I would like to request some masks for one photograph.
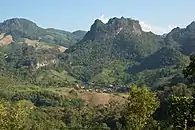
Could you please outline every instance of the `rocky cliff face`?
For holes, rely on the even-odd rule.
[[[102,21],[97,19],[91,27],[90,31],[85,35],[84,40],[90,40],[94,41],[94,40],[98,41],[105,40],[110,40],[116,38],[116,36],[121,35],[123,35],[125,33],[131,33],[133,35],[138,35],[142,34],[142,30],[140,25],[139,22],[139,21],[134,20],[122,17],[123,18],[113,18],[108,21],[108,23],[104,24]]]

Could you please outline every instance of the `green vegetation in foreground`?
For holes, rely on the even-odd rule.
[[[130,87],[128,98],[123,98],[124,102],[114,100],[110,100],[108,104],[104,106],[102,105],[94,106],[86,102],[78,97],[76,90],[72,90],[68,92],[71,96],[64,94],[64,91],[56,92],[57,90],[50,88],[43,88],[31,85],[25,85],[18,81],[2,76],[0,81],[1,87],[0,96],[1,94],[0,111],[0,128],[7,130],[15,129],[16,130],[24,129],[28,130],[55,129],[76,129],[84,129],[89,130],[96,129],[103,130],[101,129],[116,130],[129,130],[133,129],[137,130],[152,129],[173,129],[190,130],[195,128],[194,121],[195,110],[194,89],[192,85],[193,78],[187,78],[190,81],[188,85],[182,84],[173,86],[169,86],[166,88],[160,88],[153,93],[148,87],[144,86],[140,88],[134,85]],[[184,71],[185,78],[194,76],[194,59],[192,56],[191,63]]]
[[[133,102],[123,103],[117,102],[113,100],[106,106],[92,106],[86,103],[81,99],[75,97],[76,96],[73,92],[68,92],[75,95],[74,98],[68,98],[64,95],[60,95],[48,89],[44,89],[39,87],[29,85],[25,86],[19,84],[18,85],[16,81],[12,80],[8,84],[7,79],[2,77],[0,83],[1,81],[1,87],[5,88],[0,91],[1,95],[4,94],[0,103],[1,108],[0,115],[0,128],[9,130],[13,129],[17,130],[22,129],[80,129],[105,129],[124,128],[128,128],[130,124],[126,123],[129,119],[122,114],[129,109],[128,104],[136,105],[137,101],[132,99],[140,97],[140,101],[144,93],[146,97],[151,97],[151,100],[155,102],[148,104],[148,107],[142,109],[148,109],[152,107],[157,108],[158,102],[154,95],[147,89],[139,89],[136,87],[132,87],[131,94],[134,94],[134,97],[129,97],[129,102],[130,100]],[[136,110],[132,109],[132,113],[126,114],[131,117]],[[148,114],[143,111],[143,115],[144,114],[149,117],[152,115]],[[121,124],[121,120],[125,120],[125,124]],[[150,112],[153,113],[154,109]],[[117,112],[117,115],[113,114]],[[148,120],[142,120],[145,122]],[[15,86],[11,85],[15,84]],[[113,123],[109,122],[112,121]]]

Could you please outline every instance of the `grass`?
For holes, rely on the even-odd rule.
[[[88,103],[92,105],[101,105],[99,104],[103,105],[108,104],[109,101],[112,100],[122,101],[123,103],[124,99],[123,97],[127,98],[128,96],[128,94],[120,94],[120,93],[116,95],[111,93],[101,93],[101,92],[99,93],[94,91],[92,92],[87,91],[83,90],[78,90],[71,88],[61,87],[59,88],[47,88],[47,90],[54,92],[52,93],[57,93],[57,94],[65,96],[71,98],[76,98],[74,97],[76,96],[69,92],[74,91],[77,95],[76,97],[80,98],[84,100]]]
[[[38,75],[37,77],[37,81],[40,82],[44,80],[44,79],[48,79],[46,80],[49,81],[49,79],[55,81],[63,81],[72,82],[70,83],[77,81],[76,79],[69,75],[68,74],[66,71],[58,72],[54,70],[49,70],[44,72],[43,72]]]
[[[94,91],[90,92],[85,90],[80,90],[82,89],[77,90],[73,88],[69,87],[60,87],[58,88],[54,87],[44,88],[37,86],[29,84],[25,84],[22,82],[18,81],[14,79],[10,79],[9,77],[5,77],[1,76],[0,79],[0,93],[1,93],[0,97],[3,98],[11,99],[15,94],[24,93],[43,92],[47,91],[60,96],[64,96],[70,99],[80,98],[84,100],[88,103],[92,105],[100,105],[100,104],[104,105],[108,103],[110,99],[111,100],[124,101],[124,98],[122,97],[126,97],[126,96],[118,94],[117,95],[110,93],[99,93]],[[55,71],[54,71],[50,73],[55,74],[62,78],[60,74]]]

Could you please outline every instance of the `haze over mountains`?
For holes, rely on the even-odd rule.
[[[28,70],[30,72],[26,76],[27,79],[31,79],[33,83],[37,84],[41,83],[56,82],[55,80],[63,82],[79,82],[107,86],[111,84],[118,85],[123,85],[131,83],[145,83],[154,86],[165,84],[169,81],[177,80],[183,78],[180,75],[183,67],[189,63],[189,56],[194,52],[195,46],[195,22],[193,22],[185,28],[175,28],[169,33],[163,36],[157,35],[151,32],[144,32],[139,22],[139,21],[128,18],[120,17],[122,18],[112,18],[106,23],[104,23],[100,20],[95,20],[89,32],[79,30],[75,32],[70,32],[54,29],[53,28],[45,29],[39,27],[34,23],[26,19],[15,18],[7,20],[0,24],[1,38],[0,36],[1,52],[8,56],[3,63],[5,67],[4,71],[11,73],[20,77],[22,75],[16,73],[16,68],[24,71]],[[56,78],[51,78],[54,73],[57,74]],[[34,77],[32,80],[32,73]]]

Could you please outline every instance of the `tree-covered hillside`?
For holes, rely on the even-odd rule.
[[[34,23],[25,19],[14,19],[8,20],[0,24],[0,125],[0,129],[5,130],[101,130],[162,130],[166,129],[175,130],[193,130],[195,127],[195,101],[194,97],[195,57],[190,55],[194,53],[195,35],[195,25],[193,21],[187,28],[176,28],[166,35],[162,36],[156,35],[151,32],[144,32],[140,26],[139,21],[123,17],[121,18],[112,18],[105,25],[101,20],[96,20],[87,33],[80,30],[72,33],[51,28],[47,29],[40,28]]]
[[[193,23],[185,29],[175,29],[164,37],[156,35],[151,32],[144,32],[141,28],[139,21],[127,18],[121,17],[123,18],[112,18],[105,24],[101,21],[97,19],[91,27],[91,28],[80,42],[70,48],[62,55],[60,55],[61,60],[66,64],[66,70],[72,75],[78,79],[87,82],[93,82],[97,83],[100,82],[104,85],[113,84],[124,84],[142,82],[149,83],[150,85],[158,84],[154,82],[151,84],[150,80],[151,81],[155,81],[160,78],[168,79],[172,78],[179,73],[181,73],[181,69],[187,64],[189,63],[189,56],[192,52],[190,49],[188,53],[186,53],[185,48],[192,48],[193,42]],[[161,72],[161,70],[165,69],[168,68],[172,73],[162,76],[156,75],[156,72]],[[178,36],[177,37],[175,33],[183,34]],[[150,75],[146,74],[150,70]]]
[[[5,33],[7,34],[5,35],[11,35],[16,42],[21,41],[23,41],[24,38],[27,38],[31,40],[40,40],[38,41],[49,43],[61,45],[67,47],[68,47],[75,44],[77,42],[81,40],[85,33],[85,31],[84,31],[81,33],[73,33],[65,31],[55,29],[49,28],[51,29],[44,29],[38,26],[33,22],[29,20],[20,18],[14,18],[5,21],[2,23],[0,23],[0,32]]]
[[[72,33],[51,28],[47,29],[40,28],[34,23],[25,19],[18,19],[18,18],[7,20],[0,24],[0,29],[2,38],[9,34],[12,37],[11,42],[4,42],[7,40],[2,40],[4,44],[2,44],[1,51],[3,53],[6,67],[5,71],[17,74],[17,76],[24,78],[23,74],[18,73],[17,70],[29,71],[25,78],[29,79],[33,79],[34,83],[41,82],[56,76],[58,77],[56,82],[59,80],[65,83],[64,79],[68,79],[68,81],[80,82],[99,85],[105,87],[111,85],[125,85],[134,83],[137,84],[146,84],[157,87],[157,86],[166,84],[168,81],[175,82],[175,80],[183,78],[181,75],[181,71],[189,62],[189,56],[193,53],[194,33],[194,21],[186,28],[182,29],[178,28],[174,29],[164,37],[156,35],[151,32],[144,32],[140,26],[139,21],[128,18],[120,17],[122,18],[112,18],[105,25],[101,20],[96,20],[89,31],[85,34],[85,32],[80,30]],[[30,65],[30,68],[26,67],[26,63]],[[25,48],[31,48],[24,51],[22,50]],[[52,72],[58,73],[54,76]],[[52,76],[47,75],[49,72]],[[43,84],[48,84],[47,82]]]

